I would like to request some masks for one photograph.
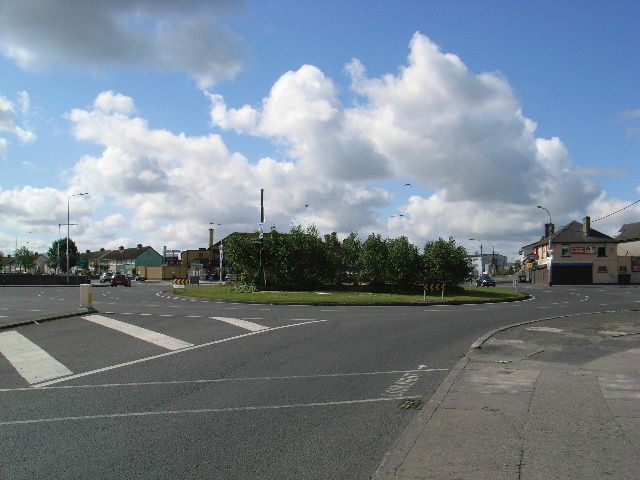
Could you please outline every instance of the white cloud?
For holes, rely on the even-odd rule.
[[[291,221],[304,220],[305,204],[312,204],[318,226],[324,229],[348,232],[350,228],[371,227],[376,221],[376,210],[386,204],[391,196],[384,190],[354,182],[335,182],[294,162],[263,158],[253,163],[240,154],[229,151],[220,135],[191,136],[151,128],[146,120],[137,115],[133,99],[113,92],[102,92],[97,98],[91,110],[75,109],[66,114],[76,139],[96,144],[102,149],[99,155],[83,157],[74,167],[68,183],[75,188],[105,198],[105,203],[127,212],[128,227],[144,236],[131,241],[159,246],[172,244],[174,248],[202,246],[206,243],[209,221],[223,224],[225,231],[246,231],[255,228],[259,215],[259,188],[266,190],[266,223],[288,231]]]
[[[29,143],[36,140],[36,136],[34,132],[26,128],[24,128],[18,124],[19,120],[14,104],[10,100],[5,97],[0,95],[0,132],[6,132],[17,136],[21,143]],[[0,137],[0,157],[6,154],[8,143],[5,138]],[[28,95],[26,92],[19,92],[19,101],[22,111],[26,113],[24,109],[25,103],[25,95],[28,103]]]
[[[18,2],[6,2],[0,10],[0,51],[20,65],[24,70],[41,70],[57,65],[100,69],[104,67],[123,67],[170,71],[186,71],[205,89],[221,79],[231,78],[241,69],[243,52],[240,39],[235,33],[218,25],[220,18],[237,8],[233,2],[226,0],[187,0],[179,2],[160,2],[153,0],[82,2],[73,1],[43,2],[36,0],[22,0]]]
[[[312,174],[337,180],[356,181],[379,179],[389,176],[390,172],[385,159],[374,150],[372,142],[350,130],[344,109],[339,101],[335,85],[316,66],[304,65],[296,71],[290,71],[281,76],[271,89],[269,96],[263,100],[261,111],[246,105],[238,109],[228,109],[220,95],[208,94],[212,103],[211,116],[213,123],[222,128],[271,139],[286,147],[288,154],[298,162],[299,167]]]
[[[222,96],[210,93],[212,122],[218,127],[273,140],[284,147],[297,168],[314,174],[317,179],[329,182],[408,178],[435,194],[427,198],[415,198],[401,209],[406,213],[402,227],[418,242],[436,236],[454,234],[479,236],[483,233],[502,238],[536,234],[544,220],[537,217],[535,205],[544,203],[559,218],[584,211],[600,194],[600,189],[573,168],[569,152],[559,138],[535,138],[536,123],[525,117],[508,81],[498,73],[472,74],[457,55],[442,52],[437,45],[418,32],[411,40],[407,64],[396,73],[368,79],[363,63],[355,59],[346,66],[355,96],[352,106],[345,107],[338,99],[338,91],[333,82],[314,66],[305,65],[280,77],[259,107],[245,105],[237,109],[228,107]],[[386,221],[371,219],[382,230]]]
[[[121,113],[126,115],[135,113],[135,106],[132,98],[125,96],[121,94],[117,94],[112,91],[106,91],[100,93],[96,98],[94,102],[94,107],[99,110],[105,113]]]

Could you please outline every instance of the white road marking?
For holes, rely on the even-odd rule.
[[[11,331],[0,333],[0,352],[14,367],[23,378],[32,384],[70,375],[73,373],[65,366],[59,362],[38,346],[16,331]]]
[[[526,330],[531,331],[536,331],[552,333],[561,333],[565,330],[559,328],[551,327],[530,327],[526,328]]]
[[[267,329],[269,328],[252,322],[235,318],[225,317],[209,317],[209,318],[225,322],[253,332]],[[308,318],[303,320],[309,320]]]
[[[86,320],[129,335],[170,350],[178,350],[193,346],[193,344],[153,331],[113,319],[99,315],[91,315],[80,317]]]
[[[406,396],[375,398],[351,400],[324,402],[315,402],[303,404],[270,405],[258,406],[230,407],[203,409],[181,410],[149,411],[111,414],[43,418],[37,419],[19,420],[0,422],[0,426],[9,425],[20,425],[83,420],[97,420],[119,418],[138,417],[168,415],[203,414],[212,413],[230,413],[250,411],[272,410],[334,406],[362,404],[402,400],[406,399],[419,398],[419,396],[405,397]]]
[[[34,385],[34,387],[44,387],[58,383],[104,372],[157,359],[176,354],[190,351],[243,338],[246,337],[293,327],[325,322],[328,320],[316,320],[312,321],[286,325],[243,334],[189,347],[182,349],[163,353],[144,358],[110,366],[49,381]]]
[[[432,368],[430,369],[381,371],[365,372],[333,373],[327,374],[305,375],[275,376],[265,377],[247,377],[229,378],[163,381],[117,383],[101,384],[70,385],[52,386],[37,386],[22,388],[14,388],[0,389],[0,392],[9,392],[26,391],[33,392],[38,390],[43,391],[48,390],[71,389],[92,389],[105,388],[177,385],[220,383],[258,381],[301,380],[323,378],[336,378],[347,377],[391,375],[421,372],[419,373],[431,372],[448,371],[448,369],[440,368]]]

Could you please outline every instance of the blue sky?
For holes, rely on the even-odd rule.
[[[26,0],[0,3],[0,251],[12,254],[17,243],[43,252],[58,235],[58,224],[66,222],[68,195],[88,191],[88,196],[69,199],[73,236],[81,250],[142,244],[179,249],[207,246],[209,222],[222,223],[222,233],[252,230],[259,219],[259,191],[264,188],[267,223],[285,231],[293,224],[315,224],[321,232],[406,235],[417,244],[450,235],[473,251],[481,242],[513,258],[519,247],[541,236],[547,216],[535,206],[547,206],[558,226],[587,215],[597,220],[640,199],[638,156],[640,152],[640,35],[636,32],[640,8],[636,1],[549,2],[327,1],[183,1],[177,9],[172,2],[105,0],[96,5],[72,0],[42,3]],[[640,221],[640,208],[637,204],[592,226],[613,235],[623,223]]]

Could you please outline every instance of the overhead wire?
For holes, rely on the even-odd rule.
[[[608,214],[595,220],[592,220],[591,223],[593,223],[611,216],[621,212],[622,211],[640,202],[640,199],[618,210]]]

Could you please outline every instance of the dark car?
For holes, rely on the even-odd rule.
[[[113,286],[111,287],[121,285],[129,287],[131,286],[131,281],[123,274],[119,274],[117,273],[112,276],[110,285]]]
[[[487,287],[491,286],[495,287],[496,285],[495,280],[490,276],[486,274],[483,274],[476,279],[476,286],[479,287]]]

